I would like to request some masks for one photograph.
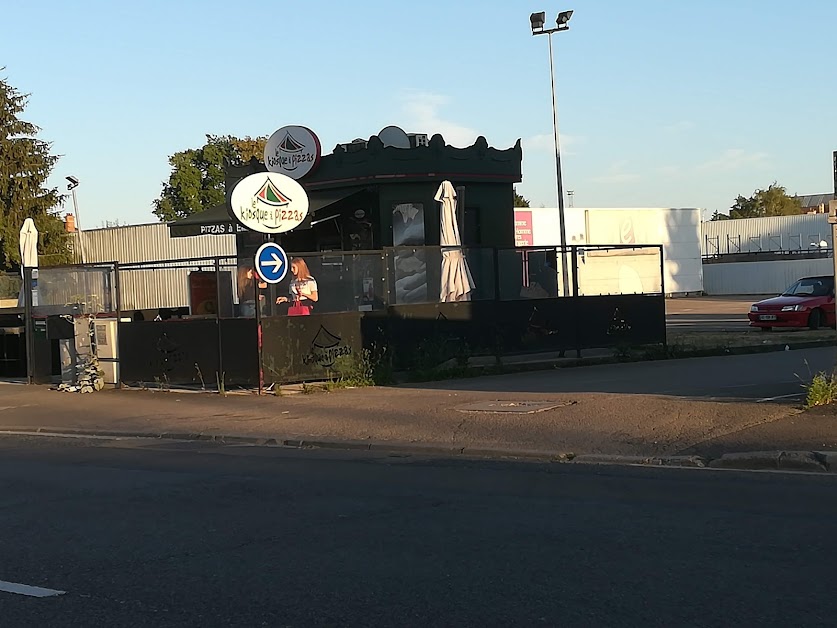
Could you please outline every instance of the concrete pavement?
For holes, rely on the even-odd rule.
[[[728,452],[729,439],[772,424],[785,425],[797,416],[803,378],[810,372],[834,368],[835,348],[750,355],[611,365],[449,381],[430,385],[356,389],[277,397],[138,391],[105,391],[89,395],[75,395],[26,386],[0,385],[0,428],[7,431],[64,430],[98,433],[116,432],[176,436],[182,438],[232,436],[263,441],[416,448],[420,445],[447,452],[518,451],[550,456],[587,454],[649,457],[702,454],[708,446]],[[810,443],[811,433],[797,441],[801,448],[837,450],[837,430],[829,430]]]

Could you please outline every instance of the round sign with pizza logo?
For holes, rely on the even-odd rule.
[[[269,234],[276,234],[290,231],[300,225],[308,215],[309,203],[307,194],[300,184],[292,178],[276,173],[264,172],[251,175],[241,180],[232,191],[230,198],[231,215],[243,226],[253,231]]]

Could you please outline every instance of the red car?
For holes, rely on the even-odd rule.
[[[823,326],[835,327],[835,293],[833,276],[804,277],[792,285],[780,296],[764,300],[752,305],[749,314],[750,326],[760,328],[764,331],[768,331],[775,327],[794,328],[807,328],[815,330]]]

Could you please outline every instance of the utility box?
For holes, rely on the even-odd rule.
[[[80,359],[92,353],[98,358],[100,370],[104,373],[104,385],[115,388],[119,382],[118,333],[118,322],[116,318],[94,318],[80,317],[75,320],[75,350],[77,358]],[[123,319],[126,323],[131,319]]]
[[[118,320],[114,318],[96,319],[94,323],[94,340],[100,368],[104,373],[104,382],[106,386],[117,386],[119,382],[118,330]]]

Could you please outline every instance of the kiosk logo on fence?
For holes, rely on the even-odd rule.
[[[300,179],[315,169],[319,162],[321,154],[321,146],[318,138],[308,127],[298,126],[285,126],[273,133],[265,144],[264,161],[268,171],[283,174],[295,179]]]
[[[305,365],[316,364],[324,368],[331,368],[340,357],[348,356],[352,354],[352,348],[342,342],[342,338],[328,331],[321,325],[311,345],[310,352],[302,358]]]
[[[309,207],[307,194],[299,183],[287,176],[276,173],[258,173],[249,176],[240,181],[233,190],[230,199],[230,204],[234,218],[246,228],[258,232],[272,234],[287,232],[301,224],[307,216]]]

